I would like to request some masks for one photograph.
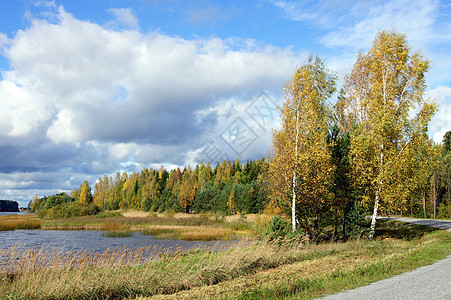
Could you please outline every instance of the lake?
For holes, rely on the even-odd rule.
[[[0,212],[0,216],[9,215],[20,215],[28,213],[26,212]]]
[[[64,250],[75,251],[88,249],[88,251],[103,252],[107,248],[112,249],[124,247],[130,249],[136,249],[140,247],[156,246],[161,247],[163,251],[170,251],[183,249],[185,250],[201,246],[214,246],[221,247],[234,242],[220,241],[190,241],[163,239],[156,239],[149,235],[145,235],[141,232],[133,232],[133,236],[129,237],[102,237],[104,231],[92,230],[94,231],[82,230],[78,231],[58,230],[15,230],[13,231],[0,231],[0,249],[6,249],[18,244],[23,245],[25,249],[30,248],[38,249],[42,247],[47,247],[59,250]]]

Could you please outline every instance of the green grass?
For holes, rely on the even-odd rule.
[[[265,299],[284,298],[289,299],[312,298],[359,286],[431,263],[445,257],[451,253],[451,236],[449,232],[401,224],[391,221],[379,221],[376,238],[373,242],[365,239],[351,240],[345,243],[299,244],[285,244],[240,242],[231,248],[225,247],[219,252],[201,248],[189,251],[179,251],[175,253],[164,253],[157,249],[153,252],[152,257],[159,257],[158,261],[149,261],[142,265],[136,265],[136,259],[131,262],[119,260],[140,256],[135,253],[116,251],[111,251],[103,255],[80,254],[63,259],[61,255],[49,255],[39,260],[40,255],[27,253],[18,257],[31,258],[32,262],[28,264],[14,256],[14,260],[19,262],[22,267],[12,272],[0,268],[0,295],[5,298],[20,299],[92,299],[143,298],[150,297],[180,299],[178,298],[195,299]],[[36,261],[56,261],[58,267],[35,269],[26,266],[36,266]],[[61,262],[69,262],[74,260],[78,263],[76,268],[71,268]],[[0,258],[7,256],[6,252],[1,252]]]
[[[105,237],[119,238],[124,237],[132,237],[133,235],[134,234],[130,231],[106,231],[102,233],[102,236]]]

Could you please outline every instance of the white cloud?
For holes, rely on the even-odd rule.
[[[4,80],[16,85],[16,94],[28,92],[27,103],[34,106],[41,105],[52,112],[45,121],[50,124],[46,135],[54,141],[77,142],[96,139],[126,142],[128,140],[173,141],[187,138],[188,130],[193,134],[202,130],[201,125],[194,122],[196,111],[212,105],[218,100],[238,95],[243,95],[243,91],[253,94],[266,90],[277,90],[280,94],[284,81],[288,79],[299,58],[289,49],[282,49],[267,45],[259,45],[249,48],[254,42],[242,41],[247,48],[236,49],[236,41],[228,41],[217,38],[188,40],[155,33],[144,35],[136,31],[117,31],[106,29],[96,24],[78,20],[60,8],[60,24],[50,24],[42,20],[34,20],[31,28],[20,32],[11,40],[5,53],[14,69],[4,73]],[[20,119],[28,121],[27,112],[17,112]],[[4,99],[8,99],[11,92],[3,88]],[[22,134],[30,132],[28,126],[17,131]],[[116,101],[119,90],[121,94],[121,101]],[[7,116],[5,122],[11,123]]]
[[[409,40],[417,47],[424,47],[427,43],[439,37],[434,31],[434,24],[438,14],[438,3],[435,1],[418,1],[414,2],[406,0],[400,1],[383,1],[379,2],[375,5],[371,5],[367,2],[360,2],[355,5],[352,10],[353,17],[352,21],[337,25],[337,29],[323,36],[321,40],[327,47],[350,47],[356,49],[360,49],[364,47],[369,47],[377,32],[384,29],[389,30],[394,29],[400,32],[407,34]]]
[[[36,132],[43,123],[50,117],[51,109],[45,105],[45,101],[42,101],[40,95],[35,95],[28,88],[19,86],[8,80],[0,81],[0,107],[3,107],[0,111],[0,136],[9,136],[16,137],[27,136]]]
[[[434,115],[432,119],[429,127],[429,131],[434,134],[432,137],[435,142],[441,143],[446,132],[451,130],[451,87],[445,86],[439,86],[431,90],[426,93],[426,97],[430,98],[435,101],[438,106],[438,112]]]
[[[133,29],[139,28],[139,22],[132,9],[130,8],[109,8],[111,9],[106,10],[116,18],[116,20],[115,21],[109,24],[110,25],[122,25],[127,27]]]
[[[57,8],[57,6],[54,0],[50,1],[38,0],[38,1],[33,2],[34,6],[40,7],[39,6],[50,8],[54,8],[53,9]]]

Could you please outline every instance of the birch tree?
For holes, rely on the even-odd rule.
[[[326,141],[327,119],[326,99],[330,97],[335,90],[335,76],[330,73],[321,59],[317,58],[314,61],[311,57],[308,63],[297,69],[291,80],[285,84],[285,101],[280,110],[282,129],[274,131],[272,142],[272,153],[270,159],[268,174],[269,183],[271,188],[271,205],[285,211],[289,209],[291,217],[292,232],[296,231],[296,225],[298,220],[297,207],[305,208],[302,214],[307,235],[310,231],[308,220],[310,213],[306,208],[314,204],[319,204],[324,198],[330,178],[331,172],[330,158]]]
[[[365,195],[373,204],[373,212],[369,238],[372,239],[374,235],[379,206],[384,197],[390,193],[390,175],[395,176],[400,173],[396,172],[402,165],[398,163],[410,145],[413,137],[420,131],[427,129],[427,125],[435,111],[435,105],[423,99],[425,84],[424,76],[428,68],[428,63],[419,52],[413,53],[407,43],[406,36],[392,31],[381,31],[376,37],[370,50],[365,54],[359,54],[351,72],[345,79],[344,88],[347,95],[347,106],[345,110],[357,119],[358,126],[353,132],[350,154],[352,166],[359,179],[359,184],[365,187]],[[419,112],[412,118],[412,112],[415,108]]]

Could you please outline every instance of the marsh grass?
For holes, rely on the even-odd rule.
[[[102,233],[103,238],[104,237],[119,238],[126,237],[133,237],[133,233],[130,231],[106,231]]]
[[[133,217],[114,216],[101,218],[97,218],[93,216],[88,216],[76,218],[53,220],[45,220],[42,225],[42,229],[67,230],[92,230],[115,231],[142,231],[146,234],[161,238],[178,239],[194,241],[233,240],[232,239],[254,237],[258,234],[253,230],[253,225],[247,221],[239,220],[231,222],[222,222],[218,223],[211,217],[206,214],[192,215],[186,215],[182,217],[173,216],[170,212],[170,218],[165,215],[161,216]]]
[[[413,227],[407,231],[413,235],[399,239],[406,229],[390,222],[380,222],[378,239],[373,241],[362,239],[349,240],[345,243],[331,243],[313,244],[240,241],[229,245],[218,245],[214,248],[199,248],[188,251],[178,249],[168,252],[155,248],[148,249],[151,259],[143,251],[109,250],[101,254],[83,252],[71,253],[53,252],[45,249],[38,251],[22,251],[18,248],[2,250],[0,257],[3,263],[0,269],[0,295],[6,298],[17,299],[110,299],[143,297],[183,299],[243,299],[312,298],[365,284],[445,258],[451,251],[451,233],[444,231],[430,231]]]
[[[229,228],[215,227],[187,226],[153,226],[144,230],[144,234],[148,235],[152,235],[156,238],[162,238],[177,239],[195,241],[231,240],[234,237],[235,231]]]
[[[36,214],[26,214],[24,215],[14,215],[0,216],[0,231],[10,231],[18,229],[37,229],[41,228],[42,221],[37,218]]]

